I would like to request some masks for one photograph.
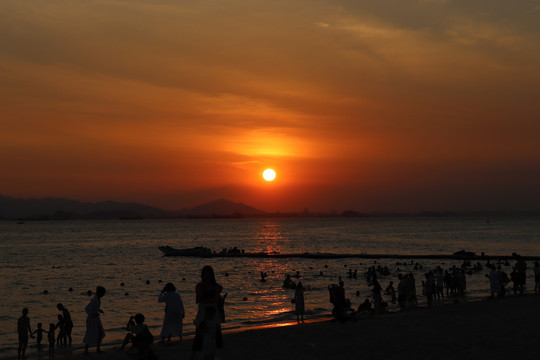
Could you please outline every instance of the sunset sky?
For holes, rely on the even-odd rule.
[[[85,201],[133,201],[177,211],[223,197],[268,211],[315,211],[521,210],[540,209],[540,0],[285,0],[184,1],[180,0],[2,0],[0,14],[0,195],[25,198],[61,197]],[[263,181],[261,172],[272,167],[278,175],[274,182]]]

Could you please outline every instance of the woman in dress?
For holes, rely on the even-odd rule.
[[[165,341],[166,338],[169,343],[172,336],[178,336],[180,342],[182,339],[183,323],[183,319],[185,316],[185,312],[182,300],[180,296],[176,291],[175,286],[171,283],[167,283],[164,287],[158,298],[158,302],[164,302],[166,306],[165,309],[165,313],[161,333],[161,342]]]
[[[223,348],[223,342],[220,323],[224,322],[224,314],[223,305],[224,299],[221,295],[223,287],[216,282],[214,271],[211,266],[204,266],[201,273],[201,281],[196,286],[196,302],[198,305],[198,312],[195,320],[196,330],[195,338],[193,344],[193,357],[195,353],[203,350],[203,346],[205,333],[203,325],[207,317],[206,313],[208,309],[213,308],[210,312],[214,312],[218,315],[219,323],[216,329],[215,340],[217,348]]]
[[[88,350],[89,346],[96,346],[96,352],[100,353],[101,351],[100,347],[102,340],[105,336],[104,329],[99,315],[105,313],[100,308],[101,302],[101,298],[105,295],[106,291],[105,287],[98,286],[95,295],[90,302],[85,308],[87,314],[85,335],[83,341],[85,344],[85,349],[84,353],[88,355]]]

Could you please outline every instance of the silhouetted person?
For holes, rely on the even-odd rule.
[[[212,267],[207,265],[203,267],[201,274],[201,281],[196,286],[196,302],[198,305],[198,312],[195,320],[196,328],[195,338],[193,342],[192,351],[193,349],[192,357],[195,358],[195,353],[203,350],[203,343],[210,341],[214,343],[217,348],[223,348],[223,341],[220,323],[224,322],[224,301],[226,294],[222,297],[221,294],[223,287],[216,282],[214,271]],[[215,313],[219,322],[215,327],[214,337],[210,335],[211,340],[209,340],[208,330],[206,330],[200,326],[207,318],[207,312]]]
[[[299,282],[296,288],[295,293],[295,311],[297,319],[297,323],[304,322],[304,314],[305,310],[304,297],[304,286],[303,288],[302,282]]]
[[[220,321],[216,309],[213,307],[209,307],[205,312],[205,316],[201,324],[196,324],[199,330],[199,332],[203,334],[202,350],[203,360],[214,360],[217,346],[217,341],[216,337],[218,333],[220,325]]]
[[[364,302],[359,305],[357,312],[360,313],[360,314],[365,312],[370,314],[371,315],[373,311],[371,304],[371,302],[367,297]]]
[[[43,333],[48,333],[47,331],[42,328],[42,324],[41,322],[37,324],[37,329],[31,334],[37,334],[36,339],[37,337],[37,349],[40,350],[41,350],[41,344],[43,337]]]
[[[526,275],[527,265],[526,263],[521,256],[518,256],[518,259],[515,266],[515,281],[516,287],[519,292],[521,296],[524,292],[524,287],[526,283]]]
[[[55,342],[55,331],[56,327],[54,323],[50,323],[49,326],[48,337],[49,347],[48,351],[49,355],[49,357],[53,357],[54,356]]]
[[[295,289],[296,287],[296,283],[293,281],[292,280],[290,275],[288,274],[287,273],[286,278],[283,283],[283,287],[287,289]]]
[[[339,280],[339,286],[333,284],[328,287],[330,295],[330,302],[334,305],[332,312],[333,315],[336,320],[345,320],[347,305],[347,301],[345,297],[345,292],[344,285],[343,281]]]
[[[31,330],[30,324],[30,320],[28,317],[28,309],[24,308],[22,311],[22,316],[18,318],[18,322],[17,324],[19,345],[18,346],[18,359],[24,359],[26,350],[28,343],[28,337],[34,337]]]
[[[372,292],[373,294],[374,309],[377,314],[381,313],[383,311],[383,307],[382,303],[383,303],[381,292],[382,288],[379,282],[378,282],[376,274],[374,273],[372,277],[372,282],[369,284],[373,286]]]
[[[164,302],[166,306],[165,309],[165,313],[161,333],[161,341],[164,342],[166,338],[169,343],[172,336],[178,336],[180,341],[182,340],[183,323],[183,319],[185,316],[184,306],[180,295],[176,291],[175,286],[171,283],[167,283],[164,287],[158,298],[158,302]]]
[[[500,264],[497,268],[498,275],[499,281],[499,291],[498,295],[499,297],[503,297],[505,296],[507,292],[506,287],[510,280],[507,274],[502,270]]]
[[[57,310],[62,311],[62,315],[64,320],[65,328],[65,334],[70,346],[72,343],[72,336],[73,324],[70,313],[67,308],[64,307],[63,304],[59,303],[57,305]]]
[[[535,287],[534,291],[537,295],[540,291],[540,263],[537,261],[535,261],[535,264],[533,269],[535,278]]]
[[[126,326],[126,330],[128,331],[124,339],[120,349],[123,350],[127,344],[131,342],[133,347],[137,348],[139,357],[145,359],[154,359],[156,357],[152,349],[153,340],[153,336],[148,328],[146,324],[144,324],[145,318],[143,314],[138,313],[134,316],[131,316]]]
[[[85,344],[85,349],[84,354],[88,353],[89,346],[96,346],[96,352],[102,352],[100,347],[102,340],[105,336],[104,329],[100,318],[100,314],[104,314],[100,307],[101,305],[101,298],[105,295],[106,291],[105,287],[98,286],[95,295],[90,302],[85,308],[87,314],[85,335],[83,341]]]
[[[491,268],[490,273],[486,276],[489,278],[490,284],[490,289],[491,297],[493,297],[500,292],[500,288],[499,271],[494,267],[496,266],[490,266]]]
[[[442,270],[442,268],[439,268],[436,274],[436,291],[437,299],[444,299],[444,276]]]
[[[61,345],[66,345],[67,341],[66,328],[64,319],[62,315],[58,315],[58,321],[56,325],[56,329],[60,329],[59,330],[57,337],[57,342],[56,344],[58,348]]]
[[[425,295],[427,298],[427,307],[431,309],[433,301],[436,286],[434,272],[430,271],[426,274],[425,275],[426,279],[425,286]]]
[[[407,278],[402,275],[403,274],[398,274],[399,283],[398,284],[398,301],[400,308],[402,311],[406,310],[407,306],[408,284]]]
[[[393,281],[390,281],[390,282],[386,289],[385,290],[385,294],[389,296],[390,296],[390,302],[394,304],[396,303],[396,293],[395,289],[393,285]]]

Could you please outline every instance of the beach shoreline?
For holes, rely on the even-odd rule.
[[[225,347],[217,353],[217,359],[295,359],[299,358],[322,359],[357,359],[364,356],[373,359],[398,359],[419,358],[456,359],[490,358],[494,359],[513,358],[517,355],[534,357],[537,353],[536,322],[540,315],[540,295],[527,294],[520,296],[509,296],[502,298],[487,298],[477,301],[466,301],[460,297],[458,302],[452,302],[429,309],[422,307],[403,312],[384,313],[374,317],[341,323],[326,319],[298,325],[290,322],[273,326],[259,326],[224,332]],[[74,360],[86,359],[95,360],[129,359],[134,357],[126,351],[118,351],[118,346],[107,346],[103,354],[96,354],[92,348],[89,355],[83,356],[82,349],[66,354],[59,351],[56,358]],[[179,359],[191,358],[192,336],[187,336],[180,344],[170,346],[155,343],[153,347],[160,359]],[[41,357],[34,353],[28,354],[27,359],[39,359],[47,357],[46,351],[41,350]]]

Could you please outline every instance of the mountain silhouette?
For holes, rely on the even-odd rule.
[[[178,211],[170,211],[146,205],[129,202],[120,202],[108,201],[93,203],[60,198],[24,199],[0,196],[0,219],[56,220],[81,219],[111,219],[166,218],[207,217],[223,217],[264,216],[265,212],[243,204],[221,199],[191,208]]]

